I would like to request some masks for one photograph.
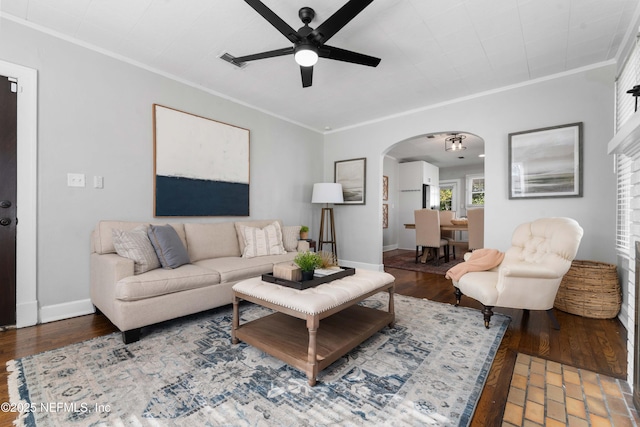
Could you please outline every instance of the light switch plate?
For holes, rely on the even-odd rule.
[[[103,189],[104,187],[104,178],[101,176],[94,176],[94,188],[99,189]]]
[[[67,176],[67,183],[68,187],[85,187],[85,174],[72,173],[68,173]]]

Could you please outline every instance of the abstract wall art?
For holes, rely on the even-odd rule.
[[[154,133],[154,217],[182,216],[249,216],[249,130],[223,123],[156,104],[153,105]]]
[[[582,197],[582,123],[569,124],[513,133],[509,134],[509,199],[532,198],[570,197]]]

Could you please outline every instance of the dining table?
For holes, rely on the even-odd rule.
[[[468,231],[468,224],[441,224],[440,227],[441,231]],[[415,224],[413,223],[405,223],[404,225],[405,229],[415,229]]]
[[[468,223],[463,224],[440,224],[440,231],[449,231],[460,232],[460,236],[463,231],[468,231]],[[421,262],[425,264],[428,260],[429,251],[422,255]],[[405,223],[404,225],[405,229],[415,229],[415,223]]]

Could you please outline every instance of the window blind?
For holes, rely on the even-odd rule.
[[[630,257],[630,225],[631,209],[630,205],[631,199],[631,170],[632,162],[631,158],[623,154],[616,154],[617,185],[617,203],[616,248],[619,254],[626,257]]]
[[[637,149],[633,153],[617,154],[615,160],[617,183],[616,230],[616,250],[622,256],[632,259],[630,241],[632,214],[631,209],[633,162],[640,158]],[[616,82],[616,104],[615,119],[616,133],[635,113],[636,98],[626,92],[640,83],[640,41],[636,37],[636,42],[621,70]]]

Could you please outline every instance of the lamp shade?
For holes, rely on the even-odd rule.
[[[342,189],[342,185],[338,183],[315,183],[313,187],[312,203],[342,203],[344,202]]]

